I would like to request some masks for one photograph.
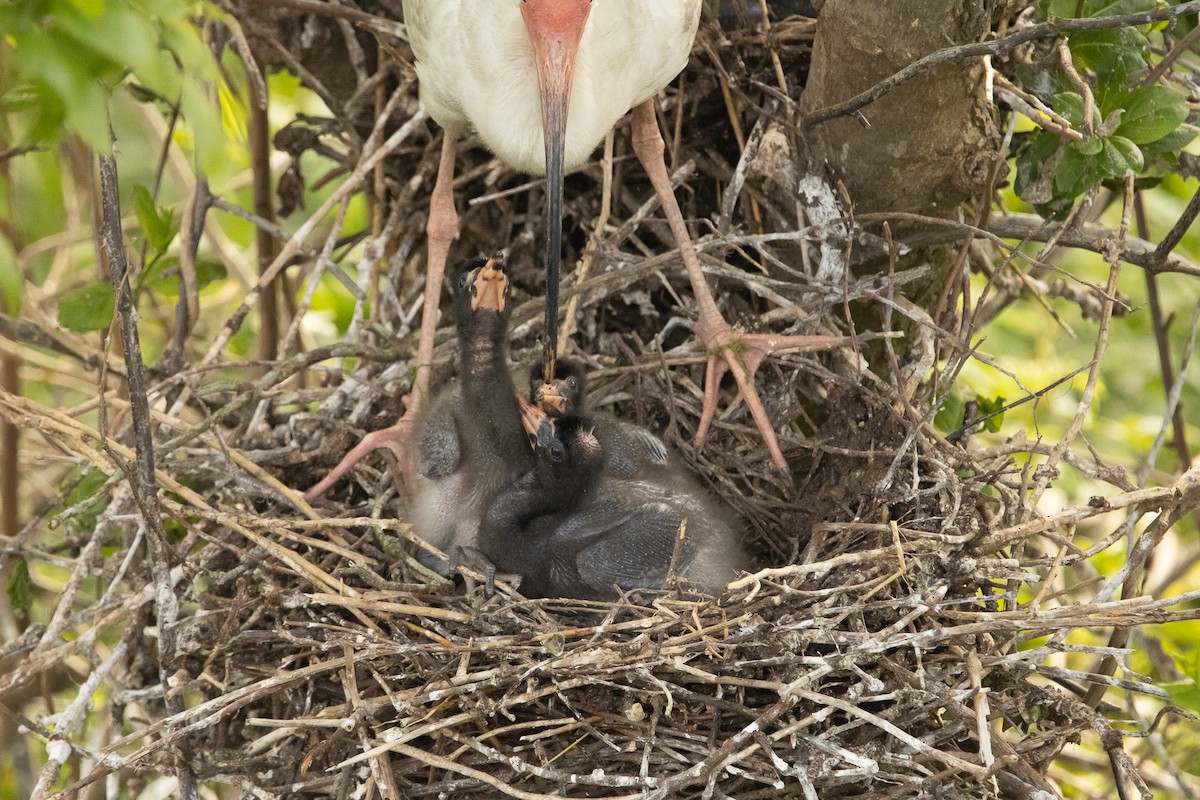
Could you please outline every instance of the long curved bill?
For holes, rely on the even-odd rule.
[[[543,364],[546,383],[554,376],[554,362],[557,348],[558,308],[563,218],[563,188],[566,130],[574,68],[579,45],[590,12],[591,0],[523,0],[521,11],[534,51],[540,87],[547,181],[546,219],[547,233],[546,253],[547,293],[545,312],[546,347]]]

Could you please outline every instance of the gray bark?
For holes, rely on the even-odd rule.
[[[994,114],[985,90],[985,72],[982,60],[941,64],[861,109],[869,127],[854,117],[835,118],[809,130],[809,145],[845,185],[858,211],[901,211],[951,217],[958,205],[981,190],[996,156],[998,140]],[[981,40],[992,27],[987,0],[888,0],[828,0],[821,7],[808,81],[800,102],[805,114],[848,99],[929,53],[948,46]]]

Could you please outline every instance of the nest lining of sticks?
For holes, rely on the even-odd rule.
[[[173,770],[172,746],[199,780],[232,784],[257,797],[991,797],[1053,792],[1045,771],[1064,744],[1095,733],[1124,777],[1146,787],[1108,720],[1070,690],[1081,677],[1051,663],[1071,632],[1182,619],[1175,603],[1135,599],[1077,606],[1058,594],[1053,575],[1092,554],[1044,548],[1039,537],[1065,523],[1028,506],[1029,476],[1011,460],[1024,443],[973,449],[937,436],[924,418],[944,385],[917,382],[932,368],[932,323],[914,311],[905,330],[911,360],[888,363],[885,339],[824,354],[775,357],[759,371],[759,386],[795,469],[794,487],[772,470],[743,407],[719,420],[700,454],[689,445],[699,413],[703,360],[685,326],[664,323],[689,316],[681,266],[636,165],[626,170],[619,141],[614,213],[583,275],[569,276],[562,297],[577,327],[573,344],[593,368],[593,405],[660,431],[701,478],[742,516],[761,570],[735,581],[720,601],[667,590],[638,602],[527,601],[503,585],[492,599],[447,583],[420,567],[391,469],[376,455],[313,509],[298,498],[363,432],[394,422],[408,386],[424,206],[436,156],[436,141],[419,133],[395,149],[387,167],[398,188],[384,227],[400,241],[390,259],[371,247],[357,267],[388,276],[399,291],[382,294],[377,328],[358,318],[345,343],[286,359],[232,393],[224,384],[195,384],[210,416],[198,425],[161,421],[158,482],[177,560],[166,575],[135,557],[146,529],[116,461],[135,457],[119,440],[104,452],[75,419],[13,399],[3,412],[41,430],[60,450],[115,477],[102,487],[103,509],[88,499],[58,516],[69,533],[39,545],[73,563],[73,577],[53,623],[3,647],[0,658],[31,670],[30,653],[60,661],[82,651],[83,637],[37,652],[37,641],[73,626],[124,633],[106,661],[91,664],[91,679],[111,687],[114,734],[81,777],[85,784],[120,769],[128,786]],[[727,315],[765,329],[853,334],[845,308],[875,306],[888,334],[892,302],[925,267],[822,286],[811,276],[792,209],[763,123],[750,130],[745,168],[716,133],[687,141],[680,151],[685,215],[719,222],[695,232]],[[519,303],[513,322],[514,354],[531,361],[540,323],[539,192],[507,193],[522,182],[477,148],[460,161],[467,201],[457,253],[485,254],[507,246]],[[698,58],[663,113],[669,123],[686,113],[688,130],[707,131],[721,72]],[[1195,498],[1198,477],[1190,472],[1178,485],[1069,510],[1071,523],[1122,507],[1160,508],[1162,525]],[[589,232],[600,215],[602,180],[591,166],[569,186],[569,217]],[[770,84],[773,69],[765,60],[754,75],[744,61],[725,68],[741,85]],[[157,668],[155,624],[177,653],[169,684]],[[773,39],[785,59],[802,59],[805,28]],[[412,85],[397,90],[387,106],[400,119],[417,108]],[[89,574],[118,589],[82,603],[78,591]],[[729,218],[731,184],[742,209],[754,203],[759,222]],[[453,373],[453,336],[438,348],[439,376]],[[322,363],[326,384],[304,389],[295,376]],[[178,599],[174,622],[153,618],[165,593]],[[1129,676],[1108,682],[1151,695],[1162,692]],[[200,367],[163,378],[165,388],[205,373]],[[768,243],[756,237],[754,226],[795,235]],[[1103,469],[1066,455],[1069,465],[1103,478]],[[331,368],[329,359],[350,357],[355,365]],[[766,102],[735,91],[737,104]]]

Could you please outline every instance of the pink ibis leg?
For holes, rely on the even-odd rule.
[[[699,319],[693,329],[708,353],[703,406],[695,440],[696,448],[702,448],[715,413],[719,383],[726,371],[731,372],[776,466],[782,470],[787,470],[787,463],[754,383],[755,372],[766,354],[783,351],[826,349],[846,340],[840,336],[784,336],[769,334],[749,334],[736,330],[722,316],[710,291],[675,197],[664,159],[664,147],[651,98],[633,109],[632,145],[649,176],[679,248],[699,310]]]
[[[430,377],[441,290],[449,249],[458,232],[458,216],[454,205],[453,189],[456,143],[453,137],[444,133],[438,170],[432,195],[427,228],[427,259],[424,301],[413,391],[404,398],[406,412],[393,426],[370,433],[353,448],[325,478],[308,490],[305,497],[310,502],[322,495],[364,457],[377,449],[386,448],[394,453],[401,464],[406,484],[411,488],[415,463],[407,451],[414,420],[428,398]]]

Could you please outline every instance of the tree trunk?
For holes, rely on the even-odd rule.
[[[810,146],[846,186],[857,212],[892,211],[951,217],[959,204],[980,191],[996,158],[998,141],[995,116],[987,94],[982,59],[944,63],[893,90],[860,111],[870,127],[854,116],[839,117],[817,125],[809,132]],[[952,45],[980,41],[990,31],[990,4],[984,0],[897,0],[883,4],[874,0],[828,0],[821,7],[807,85],[800,102],[806,114],[849,99],[929,53]]]

